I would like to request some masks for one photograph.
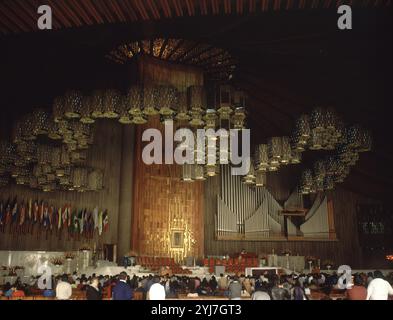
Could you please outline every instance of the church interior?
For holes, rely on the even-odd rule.
[[[67,275],[80,283],[72,289],[74,300],[86,299],[79,287],[97,276],[105,289],[104,299],[114,298],[111,283],[107,291],[104,281],[126,274],[129,279],[143,279],[134,285],[134,299],[147,299],[144,279],[160,277],[168,299],[229,299],[234,290],[211,285],[211,279],[242,279],[242,299],[251,299],[257,290],[255,280],[272,273],[294,285],[301,276],[317,279],[339,277],[349,268],[354,275],[367,275],[379,269],[387,281],[393,282],[393,207],[390,199],[393,189],[393,149],[389,138],[392,77],[392,32],[391,1],[269,0],[69,0],[47,1],[52,18],[40,19],[49,9],[39,12],[36,0],[7,0],[0,2],[0,77],[1,99],[0,136],[0,299],[13,299],[3,294],[17,286],[31,287],[32,294],[25,292],[25,299],[50,299],[30,282],[42,275],[42,267],[49,268],[54,280]],[[329,293],[315,288],[307,293],[307,299],[345,299],[347,288],[337,287],[337,278]],[[338,6],[346,4],[352,9],[352,27],[342,30],[338,27]],[[181,289],[171,289],[174,281],[188,283]],[[206,280],[208,290],[200,289]]]

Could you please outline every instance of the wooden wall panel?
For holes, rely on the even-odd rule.
[[[46,193],[19,186],[14,185],[0,190],[0,198],[6,201],[9,197],[13,198],[16,194],[19,201],[30,198],[47,201],[56,206],[68,203],[79,209],[85,208],[92,209],[96,206],[103,209],[108,209],[109,215],[109,230],[100,237],[96,235],[94,240],[87,241],[92,246],[95,241],[97,246],[103,243],[117,243],[118,232],[119,190],[122,128],[120,124],[109,120],[100,120],[95,127],[95,143],[89,151],[88,165],[105,170],[104,181],[104,190],[97,192],[76,193],[74,192],[60,192]],[[29,235],[11,236],[8,232],[5,234],[0,233],[0,250],[35,250],[58,251],[78,249],[87,242],[82,238],[80,241],[68,240],[65,230],[62,237],[56,237],[54,233],[46,239],[44,234],[39,238],[35,235]]]
[[[363,262],[361,250],[359,246],[356,216],[356,202],[363,202],[368,200],[353,193],[344,190],[339,187],[334,191],[328,193],[329,198],[332,199],[334,210],[334,217],[335,225],[338,241],[325,242],[287,241],[235,241],[215,240],[215,233],[214,216],[217,210],[217,202],[216,198],[219,191],[220,178],[218,177],[205,181],[205,226],[204,230],[205,236],[205,255],[219,255],[230,254],[240,252],[243,248],[250,252],[255,252],[261,254],[269,254],[274,250],[277,254],[289,248],[294,255],[312,255],[318,257],[323,261],[325,259],[330,259],[339,264],[348,264],[354,268],[359,268],[365,265]],[[282,203],[289,195],[293,188],[289,176],[285,173],[280,173],[276,174],[269,174],[268,179],[268,189],[276,199]]]

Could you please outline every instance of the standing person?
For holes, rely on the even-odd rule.
[[[157,276],[156,275],[153,279],[153,283],[150,288],[149,291],[149,300],[165,300],[166,295],[164,286],[160,284],[160,278]]]
[[[89,300],[102,300],[102,295],[101,290],[99,286],[99,281],[97,277],[95,277],[91,279],[91,281],[90,285],[86,286],[86,299]]]
[[[266,284],[261,285],[263,286],[258,287],[258,289],[252,294],[251,299],[254,300],[271,300],[271,298],[268,292],[268,289]]]
[[[216,279],[214,275],[213,275],[211,279],[209,281],[209,286],[212,292],[214,293],[216,291],[218,284]]]
[[[242,285],[241,284],[237,276],[236,275],[233,279],[233,280],[229,285],[229,298],[232,300],[240,300],[241,298]]]
[[[218,281],[218,286],[219,290],[223,291],[227,290],[228,286],[228,278],[221,273],[220,276],[219,280]]]
[[[282,280],[276,279],[275,284],[271,291],[273,300],[290,300],[290,293],[285,289],[283,284],[284,280]]]
[[[251,297],[252,291],[252,287],[251,283],[250,276],[249,276],[244,279],[243,284],[244,288]]]
[[[374,278],[369,284],[367,290],[367,300],[388,300],[388,296],[393,294],[393,289],[389,282],[383,279],[383,275],[381,271],[375,271],[374,274]]]
[[[299,280],[297,279],[293,288],[293,300],[307,300],[307,297],[305,293],[303,288],[302,287]]]
[[[56,287],[56,298],[59,300],[68,300],[71,298],[72,294],[72,288],[69,282],[68,281],[68,277],[65,273],[61,278],[61,281],[59,281]]]
[[[126,278],[127,280],[127,273],[125,272],[121,272],[119,278],[119,280],[113,289],[113,300],[132,300],[133,296],[133,292],[131,288],[127,283]]]

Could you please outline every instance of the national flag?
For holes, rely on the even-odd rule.
[[[52,230],[54,222],[54,216],[55,210],[53,206],[54,205],[50,206],[48,214],[48,223],[51,230]]]
[[[49,223],[49,210],[47,205],[45,203],[45,206],[43,208],[43,217],[41,221],[43,222],[43,225],[45,228],[48,227]]]
[[[73,215],[72,213],[72,217],[73,225],[72,232],[76,234],[78,232],[79,226],[79,222],[78,215],[76,211],[74,211]]]
[[[62,209],[63,208],[59,207],[57,215],[58,215],[57,224],[57,229],[60,230],[62,225]]]
[[[98,228],[98,209],[96,206],[93,211],[93,215],[92,217],[94,225],[94,230]]]
[[[68,221],[68,207],[69,206],[65,205],[62,211],[62,222],[64,227],[67,227]]]
[[[102,234],[103,226],[103,214],[102,210],[101,210],[98,215],[98,230],[100,236]]]
[[[44,203],[42,200],[41,203],[39,207],[39,223],[41,224],[45,223],[44,220],[44,209],[45,211]]]
[[[38,201],[35,201],[33,207],[33,222],[36,223],[38,222],[39,216],[39,208]]]
[[[103,217],[103,228],[104,232],[108,231],[109,227],[109,215],[107,210],[105,210]]]
[[[32,199],[30,198],[28,202],[27,213],[26,219],[28,223],[30,222],[31,224],[32,218]]]
[[[5,221],[4,225],[6,225],[10,224],[11,220],[11,213],[12,209],[11,205],[12,205],[9,201],[8,203],[5,210]]]
[[[92,236],[92,233],[94,229],[94,223],[92,215],[92,212],[88,212],[87,215],[86,222],[86,226],[87,234],[89,237]]]
[[[5,216],[5,206],[2,200],[0,203],[0,226],[4,225],[3,224],[3,220]]]
[[[17,198],[15,198],[14,201],[14,203],[12,207],[11,216],[11,224],[15,223],[17,221],[18,217],[18,207]]]
[[[68,228],[70,228],[73,222],[72,217],[72,210],[71,205],[69,205],[67,206],[68,218]]]
[[[85,219],[86,209],[82,210],[81,210],[78,219],[79,217],[79,228],[80,234],[82,234],[84,229]]]
[[[24,224],[26,216],[26,208],[24,202],[24,200],[21,205],[19,217],[19,226],[22,226]]]

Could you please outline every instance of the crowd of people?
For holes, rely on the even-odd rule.
[[[144,299],[153,300],[162,300],[170,298],[178,299],[180,294],[190,297],[204,296],[209,297],[224,297],[234,300],[245,298],[256,300],[309,300],[312,292],[320,292],[319,299],[330,300],[332,290],[338,290],[343,294],[341,299],[356,300],[386,300],[393,297],[393,273],[385,277],[379,270],[369,274],[361,273],[354,274],[349,284],[343,283],[348,288],[340,291],[339,276],[335,273],[329,274],[319,273],[315,274],[285,275],[279,275],[266,272],[257,277],[247,276],[228,276],[222,274],[218,277],[212,276],[202,278],[189,276],[157,276],[152,275],[140,277],[134,276],[130,277],[127,273],[123,272],[116,276],[93,275],[89,277],[75,274],[52,277],[52,285],[48,285],[45,290],[38,290],[38,278],[33,278],[29,284],[22,283],[19,277],[14,284],[7,283],[0,288],[0,296],[19,298],[31,295],[39,294],[45,297],[52,297],[62,301],[72,299],[74,289],[83,292],[87,300],[100,300],[104,299],[121,300],[132,300],[137,291]]]

